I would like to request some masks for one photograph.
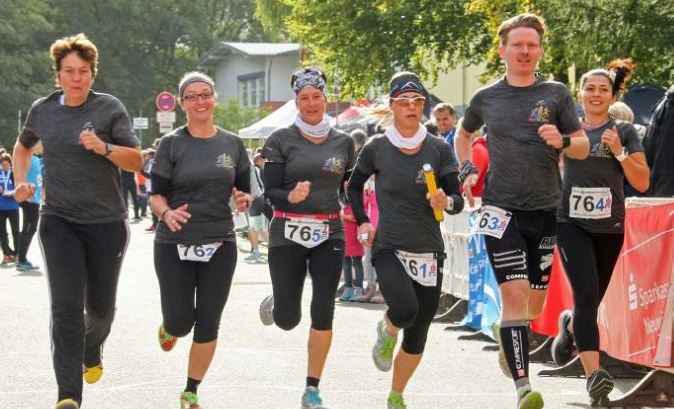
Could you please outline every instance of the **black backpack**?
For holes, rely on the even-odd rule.
[[[674,84],[665,94],[665,96],[658,102],[653,111],[650,124],[643,142],[646,158],[651,171],[651,176],[649,192],[649,196],[660,197],[670,197],[674,196]]]

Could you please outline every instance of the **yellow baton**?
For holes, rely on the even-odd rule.
[[[435,177],[432,168],[430,164],[424,164],[423,167],[424,177],[426,185],[427,185],[428,191],[431,195],[437,191],[437,187]],[[442,210],[433,209],[436,221],[441,222],[444,220],[444,215]]]

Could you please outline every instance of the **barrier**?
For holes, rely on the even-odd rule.
[[[479,200],[476,200],[476,206],[472,208],[466,206],[461,213],[451,216],[445,218],[441,225],[441,230],[444,241],[447,257],[444,270],[444,274],[442,286],[442,291],[453,295],[458,298],[465,300],[469,300],[469,269],[468,250],[469,234],[470,230],[469,225],[469,217],[470,213],[478,209],[480,205]]]

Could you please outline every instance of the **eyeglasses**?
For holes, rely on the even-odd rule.
[[[185,95],[181,98],[184,100],[193,102],[198,100],[200,98],[205,101],[210,99],[214,97],[215,93],[211,91],[212,92],[206,92],[199,94],[193,94]]]
[[[405,107],[411,105],[412,105],[416,108],[424,107],[423,106],[425,102],[426,98],[419,96],[421,97],[407,98],[409,97],[390,98],[391,101],[396,105],[401,107]]]

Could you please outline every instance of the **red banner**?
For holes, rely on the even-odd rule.
[[[631,208],[627,208],[625,241],[606,294],[600,306],[598,319],[601,343],[600,348],[616,358],[635,363],[649,366],[672,367],[672,323],[674,316],[674,203],[665,204]]]

